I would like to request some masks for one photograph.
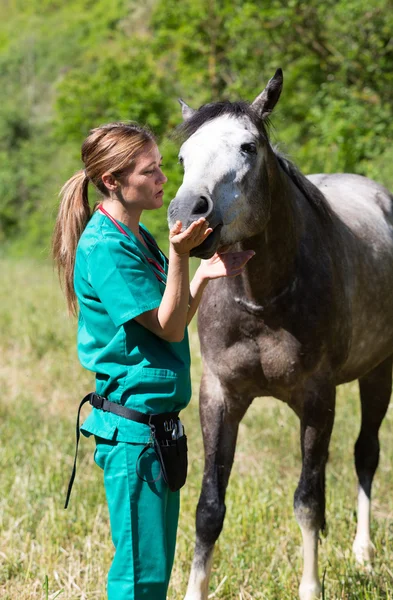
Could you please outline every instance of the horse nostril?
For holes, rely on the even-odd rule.
[[[192,214],[203,215],[207,214],[209,210],[210,207],[208,199],[204,196],[200,196],[200,197],[197,201],[192,211]]]

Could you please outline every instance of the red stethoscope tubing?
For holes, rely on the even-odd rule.
[[[111,220],[111,221],[120,232],[128,238],[131,238],[128,234],[114,218],[100,205],[96,208],[103,214]],[[158,262],[153,259],[148,257],[144,253],[144,256],[149,263],[150,264],[161,273],[166,276],[165,270],[161,266]],[[159,281],[164,284],[166,283],[154,269],[153,270],[154,274]],[[152,239],[149,235],[149,239],[152,240]],[[154,243],[156,246],[155,242]]]

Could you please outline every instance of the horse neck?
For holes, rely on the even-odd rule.
[[[269,201],[271,206],[268,222],[258,234],[241,242],[241,249],[253,249],[256,253],[256,257],[247,264],[242,276],[242,282],[247,298],[257,306],[262,306],[273,302],[276,297],[282,295],[293,285],[296,278],[296,257],[298,253],[299,235],[302,226],[298,208],[301,193],[282,169],[273,155],[267,173],[268,180],[262,183],[264,202]],[[265,196],[268,189],[268,198]]]

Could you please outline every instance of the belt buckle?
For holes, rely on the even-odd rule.
[[[97,394],[94,394],[91,399],[90,402],[90,404],[94,407],[98,409],[102,409],[104,402],[105,398]]]

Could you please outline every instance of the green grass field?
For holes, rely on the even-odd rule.
[[[2,278],[0,319],[1,343],[0,382],[0,596],[1,600],[60,599],[105,600],[105,575],[110,565],[112,550],[101,472],[93,463],[93,441],[82,438],[77,477],[69,509],[63,510],[66,487],[73,460],[76,409],[81,397],[93,387],[93,377],[78,365],[75,348],[76,323],[68,318],[56,278],[50,267],[27,262],[1,261]],[[212,598],[230,600],[288,600],[296,598],[301,572],[301,535],[293,515],[292,500],[300,471],[298,420],[284,404],[272,399],[257,399],[241,424],[236,458],[227,496],[227,516],[223,532],[216,547],[210,591]],[[352,384],[339,389],[336,420],[327,472],[327,516],[329,535],[320,544],[320,567],[324,582],[324,599],[393,600],[393,404],[381,429],[381,459],[374,486],[372,531],[377,557],[372,571],[356,567],[351,552],[356,522],[356,481],[353,463],[353,446],[359,429],[359,407],[357,385]],[[184,416],[190,447],[190,466],[188,482],[182,493],[182,505],[176,558],[169,595],[170,600],[181,600],[185,592],[194,544],[194,517],[203,467],[202,441],[198,417],[198,390],[201,367],[196,330],[191,328],[194,397]]]

